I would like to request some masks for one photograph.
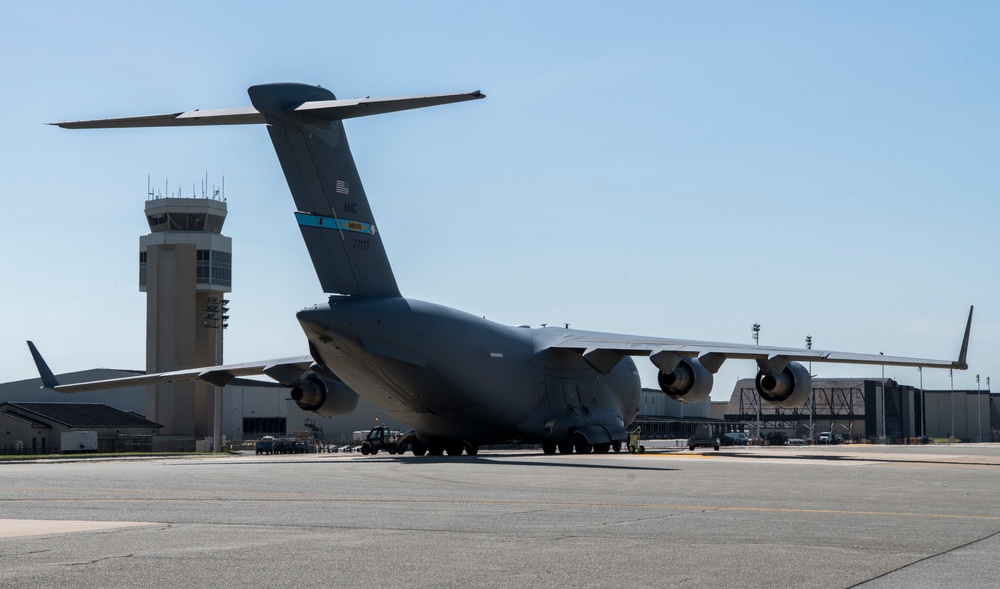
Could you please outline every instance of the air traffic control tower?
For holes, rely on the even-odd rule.
[[[140,237],[140,290],[147,293],[146,371],[150,373],[221,364],[223,328],[226,322],[224,293],[231,291],[232,239],[220,234],[228,211],[226,201],[214,198],[149,198],[144,206],[150,233]],[[184,441],[212,436],[214,415],[213,385],[202,381],[147,385],[146,418],[164,425],[162,436],[173,436],[178,444],[188,445]]]

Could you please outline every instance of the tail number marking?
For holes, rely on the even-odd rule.
[[[338,230],[371,235],[377,235],[377,228],[372,224],[360,221],[342,219],[335,217],[318,215],[310,213],[295,212],[295,214],[298,224],[305,227],[313,227],[324,229]]]

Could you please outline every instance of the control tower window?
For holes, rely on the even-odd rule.
[[[145,288],[147,285],[147,252],[141,251],[139,254],[139,280],[140,288]]]
[[[222,285],[227,287],[231,285],[231,278],[232,256],[230,252],[214,251],[211,252],[211,275],[213,283]]]
[[[147,215],[148,223],[152,233],[167,231],[167,213],[161,213],[159,214],[155,214]]]
[[[196,282],[200,284],[208,284],[229,288],[231,285],[231,277],[232,253],[213,250],[197,250]]]
[[[177,213],[168,213],[169,225],[169,230],[178,231],[203,231],[205,227],[205,214]]]
[[[207,214],[207,221],[205,229],[210,232],[215,233],[221,233],[222,228],[225,220],[225,217],[219,215]]]
[[[197,250],[196,283],[208,284],[210,281],[210,250]]]

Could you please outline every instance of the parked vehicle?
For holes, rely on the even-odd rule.
[[[260,440],[256,442],[255,448],[258,455],[263,454],[267,454],[269,455],[273,453],[274,439],[272,436],[265,436]]]
[[[712,435],[710,428],[707,426],[699,426],[695,431],[694,435],[689,438],[687,442],[688,449],[692,451],[696,448],[704,446],[711,447],[718,451],[721,444],[720,439],[716,436]]]
[[[778,431],[768,432],[764,437],[764,439],[769,445],[776,446],[782,446],[787,444],[788,440],[788,436],[784,432]]]
[[[741,432],[731,432],[723,434],[721,440],[724,445],[733,445],[744,446],[749,444],[749,439],[747,435]]]
[[[844,439],[838,435],[834,435],[833,432],[819,432],[819,444],[838,444],[844,441]]]

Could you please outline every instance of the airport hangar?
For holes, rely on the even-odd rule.
[[[643,389],[638,424],[647,438],[688,438],[699,425],[709,425],[716,434],[737,430],[758,438],[777,431],[791,438],[809,438],[809,423],[813,432],[830,431],[852,440],[902,440],[922,436],[988,441],[1000,440],[1000,413],[989,391],[927,391],[921,400],[920,391],[888,379],[814,379],[814,404],[786,410],[762,403],[750,378],[738,381],[728,402],[678,403],[658,389]],[[201,198],[149,196],[144,207],[150,233],[140,237],[139,290],[147,293],[146,371],[97,369],[58,375],[60,382],[72,383],[223,364],[223,336],[229,317],[225,294],[231,291],[232,240],[221,233],[228,210],[224,194],[206,187]],[[41,378],[0,384],[0,402],[99,403],[145,418],[159,427],[150,446],[153,450],[194,451],[197,441],[212,437],[215,414],[213,385],[200,381],[154,385],[68,395],[41,388]],[[307,434],[331,442],[351,441],[353,433],[380,423],[401,430],[409,429],[360,398],[356,410],[343,417],[321,417],[303,411],[289,398],[290,390],[276,383],[239,378],[222,387],[221,433],[235,444],[269,435]],[[0,416],[0,448],[19,443],[33,449],[58,447],[58,440],[49,438],[60,428],[24,430],[24,417]],[[35,431],[34,442],[14,439],[23,431]]]

